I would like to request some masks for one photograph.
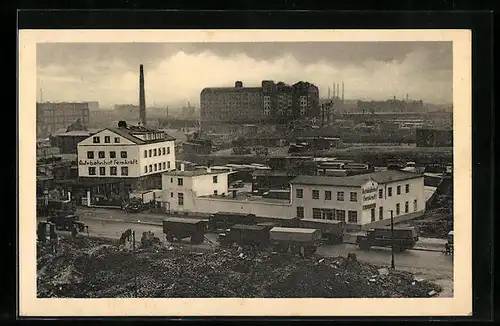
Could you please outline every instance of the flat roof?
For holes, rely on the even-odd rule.
[[[408,180],[423,177],[423,175],[415,173],[395,170],[389,170],[385,171],[381,171],[375,172],[342,177],[324,176],[310,176],[302,175],[289,182],[293,184],[315,185],[336,186],[353,186],[358,187],[366,183],[367,181],[372,180],[380,184]]]
[[[164,132],[159,130],[155,130],[149,129],[146,130],[134,129],[138,127],[133,126],[129,126],[126,128],[106,128],[102,130],[109,130],[129,140],[138,145],[145,144],[157,143],[167,141],[174,141],[175,139]],[[164,139],[148,140],[144,140],[134,136],[134,134],[151,133],[156,133],[154,132],[160,133],[164,133]]]
[[[205,175],[212,175],[227,174],[234,173],[231,171],[222,171],[219,169],[212,170],[209,172],[204,169],[196,169],[198,170],[184,171],[174,170],[161,173],[164,175],[173,176],[178,176],[189,177]]]
[[[271,230],[271,232],[289,232],[300,233],[304,233],[308,234],[313,233],[317,231],[317,229],[303,228],[296,228],[278,227],[273,227]]]
[[[176,222],[192,224],[197,224],[197,223],[205,221],[206,220],[201,219],[189,218],[183,218],[171,217],[167,217],[169,218],[165,218],[164,221],[169,222]]]
[[[254,196],[246,194],[237,193],[235,198],[234,199],[230,191],[227,192],[229,193],[225,196],[219,195],[213,195],[199,196],[199,198],[216,199],[226,200],[245,201],[262,202],[271,203],[284,204],[288,204],[290,200],[288,199],[269,198],[265,198],[258,196]],[[234,214],[232,213],[227,213],[230,214]]]

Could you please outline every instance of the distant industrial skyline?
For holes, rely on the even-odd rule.
[[[260,86],[261,81],[269,79],[292,84],[298,81],[306,81],[316,84],[320,90],[320,97],[325,98],[333,94],[333,83],[344,83],[346,100],[354,99],[367,100],[384,100],[393,98],[406,99],[407,93],[410,100],[422,100],[427,103],[452,104],[452,42],[330,42],[302,43],[165,43],[42,43],[37,45],[37,65],[38,101],[43,88],[43,101],[98,101],[101,107],[112,108],[114,104],[139,104],[139,65],[144,64],[146,100],[147,106],[167,106],[176,107],[191,104],[199,107],[200,91],[206,87],[232,87],[236,80],[241,80],[245,86]]]

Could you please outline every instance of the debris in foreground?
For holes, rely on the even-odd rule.
[[[319,257],[306,259],[288,254],[259,253],[234,250],[219,250],[204,252],[190,252],[178,246],[159,246],[153,235],[148,233],[143,236],[143,245],[134,252],[124,246],[118,246],[83,238],[74,241],[62,239],[60,249],[56,255],[42,245],[38,246],[37,272],[38,297],[99,298],[122,298],[126,297],[171,298],[179,297],[200,298],[220,297],[261,298],[358,298],[428,297],[434,296],[442,290],[439,286],[424,280],[416,282],[412,273],[395,270],[385,269],[358,261],[355,256],[328,258]]]

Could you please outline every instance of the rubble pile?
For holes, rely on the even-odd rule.
[[[328,298],[371,297],[430,297],[441,291],[439,286],[423,280],[417,280],[409,273],[381,268],[358,261],[354,254],[347,257],[325,258],[317,257],[306,259],[294,255],[268,252],[250,252],[234,249],[194,252],[178,246],[161,246],[152,240],[153,246],[142,246],[134,251],[124,246],[94,243],[89,239],[77,244],[71,240],[62,240],[58,253],[54,254],[49,250],[40,249],[37,263],[38,297],[107,298],[131,297],[170,298],[246,297],[275,298],[305,297]],[[155,239],[148,233],[143,239]]]

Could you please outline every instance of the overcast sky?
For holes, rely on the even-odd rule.
[[[43,88],[43,101],[99,101],[101,107],[111,107],[115,104],[131,103],[138,104],[139,64],[144,64],[147,106],[179,105],[188,102],[199,107],[199,94],[204,87],[217,86],[232,86],[236,80],[242,80],[245,86],[258,86],[263,78],[292,84],[300,80],[312,82],[320,88],[320,96],[327,97],[329,87],[335,82],[345,81],[345,99],[366,99],[385,100],[394,96],[402,98],[409,94],[409,98],[440,104],[452,102],[452,42],[357,42],[281,43],[184,43],[180,44],[138,43],[44,43],[37,45],[37,73],[38,89]]]

